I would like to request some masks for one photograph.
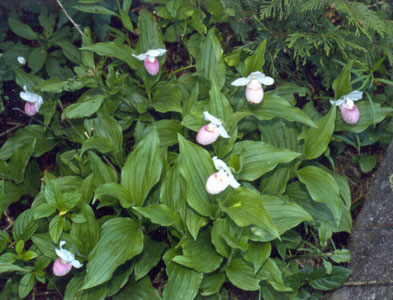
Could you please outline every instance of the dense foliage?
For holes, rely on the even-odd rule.
[[[31,7],[31,1],[2,2],[1,66],[0,73],[3,87],[16,85],[21,98],[2,95],[2,117],[18,116],[17,131],[5,136],[0,151],[0,206],[6,212],[17,203],[28,204],[9,229],[0,231],[0,278],[5,279],[0,299],[18,299],[27,297],[39,282],[63,295],[65,299],[228,299],[228,283],[246,291],[258,291],[264,299],[319,299],[323,292],[342,286],[351,271],[338,264],[349,260],[349,251],[335,246],[333,233],[352,231],[350,190],[346,178],[336,173],[331,163],[332,152],[340,152],[342,141],[358,147],[391,137],[389,95],[392,32],[386,9],[375,9],[376,5],[344,1],[286,1],[158,1],[134,3],[130,1],[72,1],[56,6]],[[366,171],[375,165],[369,156],[363,154],[358,157]],[[332,21],[331,11],[339,17],[338,24]],[[370,49],[378,44],[380,52],[370,53]],[[231,32],[219,31],[230,24]],[[68,22],[65,11],[76,24]]]

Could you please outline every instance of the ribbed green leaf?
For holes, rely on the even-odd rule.
[[[374,114],[369,102],[361,101],[356,104],[360,112],[360,117],[358,123],[354,125],[351,125],[344,122],[341,116],[341,114],[337,114],[335,122],[335,131],[348,131],[356,133],[362,132],[368,127],[374,123],[379,123],[383,121],[387,116],[392,114],[393,108],[389,107],[383,107],[378,103],[373,103],[374,109]]]
[[[161,204],[153,204],[143,207],[134,207],[133,209],[139,213],[146,218],[150,219],[151,222],[165,227],[168,227],[173,225],[176,224],[180,225],[180,219],[178,215],[172,210],[166,206]]]
[[[211,83],[211,87],[209,93],[210,98],[209,103],[207,107],[208,112],[224,122],[224,124],[228,124],[229,120],[231,119],[233,111],[229,102],[222,92],[221,92],[219,87],[217,85],[216,81],[212,80]],[[226,131],[229,131],[229,127],[228,130]]]
[[[197,238],[199,230],[207,224],[209,219],[206,217],[202,216],[194,211],[193,209],[188,206],[186,208],[185,216],[185,220],[186,226],[188,231],[194,239],[195,241]]]
[[[183,112],[180,105],[181,97],[181,93],[179,89],[175,84],[171,83],[166,84],[161,86],[154,92],[153,97],[153,103],[152,105],[156,111],[163,113],[171,111],[178,112]]]
[[[218,88],[221,89],[225,82],[225,63],[222,54],[223,54],[223,50],[219,41],[214,33],[214,27],[208,33],[204,41],[201,46],[200,56],[198,58],[196,62],[196,69],[198,73],[206,79],[210,81],[212,80],[216,81]]]
[[[53,261],[57,259],[57,256],[54,250],[56,246],[53,243],[49,234],[50,233],[46,233],[44,234],[35,234],[32,238],[33,243],[38,247],[43,254],[53,260]]]
[[[147,196],[151,189],[159,180],[161,176],[162,167],[162,163],[159,151],[159,138],[156,130],[154,129],[141,141],[133,152],[128,157],[121,172],[121,183],[128,191],[132,196],[135,206],[142,206]]]
[[[152,124],[157,128],[157,130],[159,137],[160,143],[160,147],[168,147],[178,143],[178,141],[177,134],[181,132],[182,128],[182,127],[179,121],[175,120],[164,119],[158,121]]]
[[[225,202],[225,206],[222,205],[220,206],[221,210],[228,214],[231,218],[238,226],[245,227],[253,224],[266,230],[270,232],[274,237],[279,237],[279,234],[276,228],[273,224],[269,215],[263,205],[263,200],[260,193],[254,190],[247,189],[243,188],[239,188],[234,191],[231,199],[229,201]]]
[[[233,154],[239,154],[243,153],[243,167],[241,173],[237,175],[237,179],[252,181],[257,179],[274,168],[280,163],[287,163],[300,156],[300,153],[290,151],[286,149],[281,149],[266,143],[253,141],[244,141],[236,143],[233,150]]]
[[[143,251],[136,259],[134,267],[135,280],[137,281],[147,275],[150,270],[157,265],[161,258],[164,251],[167,247],[165,243],[161,243],[151,240],[148,236],[144,236],[144,246]]]
[[[116,13],[102,6],[94,5],[74,5],[73,8],[79,10],[83,12],[95,14],[103,14],[107,15],[118,16]]]
[[[19,184],[23,182],[24,180],[26,168],[29,162],[31,156],[34,152],[36,143],[36,139],[24,147],[19,149],[15,151],[10,160],[9,163],[8,167],[10,179],[12,179],[14,182]]]
[[[341,199],[339,195],[339,188],[336,182],[332,176],[328,173],[322,169],[317,167],[311,166],[307,166],[298,171],[299,179],[302,183],[306,185],[307,189],[311,196],[314,201],[318,202],[325,203],[330,210],[333,214],[337,226],[340,222],[342,213],[342,206]]]
[[[75,64],[80,64],[81,62],[81,53],[79,50],[71,41],[67,39],[62,39],[64,40],[59,40],[55,41],[55,44],[61,48],[63,53],[66,57],[68,59]]]
[[[11,30],[16,34],[21,37],[30,40],[36,40],[38,36],[37,35],[29,26],[23,23],[18,19],[11,18],[7,21],[9,21],[9,25]]]
[[[134,205],[135,205],[135,200],[131,194],[123,185],[117,183],[111,182],[113,183],[106,183],[102,185],[99,186],[95,191],[95,199],[100,199],[104,196],[110,196],[114,198],[119,200],[120,204],[125,208],[128,208]]]
[[[92,96],[89,100],[73,104],[69,105],[71,106],[66,107],[62,115],[62,118],[70,118],[68,119],[79,118],[88,117],[92,115],[98,111],[102,104],[104,99],[104,95],[97,95],[93,97]]]
[[[157,290],[153,286],[149,277],[147,276],[137,281],[132,277],[126,287],[118,294],[113,297],[113,300],[162,300]]]
[[[150,49],[165,48],[165,46],[162,40],[162,34],[160,28],[158,24],[154,19],[153,15],[147,10],[142,10],[138,18],[138,22],[137,26],[140,32],[140,35],[136,46],[137,54],[144,53]]]
[[[201,290],[200,294],[203,296],[208,296],[216,294],[220,291],[222,286],[224,283],[226,278],[225,273],[219,272],[218,273],[214,272],[209,274],[204,274],[203,280],[201,286]]]
[[[35,219],[34,221],[34,212],[32,209],[28,209],[19,214],[12,227],[12,231],[15,241],[23,240],[24,241],[28,241],[33,235],[37,229],[39,227]]]
[[[348,278],[351,275],[352,271],[346,268],[338,266],[333,266],[331,274],[327,274],[325,268],[321,267],[313,271],[309,276],[309,281],[311,286],[315,289],[322,290],[326,291],[335,289],[341,286]]]
[[[318,157],[324,153],[330,142],[331,136],[334,130],[335,125],[336,113],[336,106],[332,106],[330,110],[325,116],[318,120],[316,124],[317,124],[318,128],[310,128],[307,135],[305,139],[305,154],[307,159],[314,159]]]
[[[293,290],[291,288],[284,285],[281,272],[280,270],[273,259],[268,259],[264,264],[262,268],[258,273],[258,278],[262,280],[266,280],[268,283],[272,285],[275,290],[283,292],[288,292]]]
[[[173,262],[172,263],[172,259],[176,256],[175,248],[172,248],[165,253],[164,257],[164,261],[166,265],[166,272],[168,276],[168,280],[163,292],[163,299],[166,300],[180,299],[185,300],[193,300],[197,293],[201,284],[203,278],[203,274]]]
[[[50,221],[49,226],[49,233],[51,237],[53,242],[56,244],[59,242],[60,237],[63,232],[64,224],[64,220],[62,216],[58,215],[57,215]]]
[[[354,61],[351,61],[343,67],[343,69],[339,76],[333,81],[332,87],[334,91],[335,95],[335,99],[337,99],[337,100],[341,97],[348,94],[352,91],[352,88],[350,83],[351,77],[351,70],[353,62]]]
[[[181,240],[181,244],[183,255],[176,256],[171,260],[173,261],[202,273],[208,273],[212,272],[218,268],[221,264],[224,258],[218,254],[211,243],[210,231],[207,230],[200,233],[196,241],[195,241],[190,237],[186,237]]]
[[[267,92],[265,95],[261,105],[255,106],[249,106],[248,110],[242,111],[240,113],[252,114],[253,115],[260,120],[270,120],[277,117],[285,119],[289,121],[294,121],[302,123],[311,127],[316,127],[315,123],[301,110],[299,108],[291,106],[289,102],[285,99],[275,94]],[[247,115],[241,116],[243,117]]]
[[[252,264],[253,264],[255,273],[257,272],[266,260],[270,257],[271,251],[271,244],[269,243],[259,243],[250,241],[248,244],[248,248],[243,254],[244,259],[248,262]]]
[[[31,52],[28,59],[28,65],[31,69],[32,74],[36,73],[41,70],[41,69],[45,63],[45,62],[47,58],[47,52],[45,48],[41,46],[41,47],[34,48]]]
[[[257,279],[253,266],[247,262],[240,256],[235,256],[237,257],[233,257],[229,265],[225,268],[225,272],[230,282],[237,287],[244,290],[252,291],[259,290],[259,279]]]
[[[80,50],[85,50],[94,52],[101,56],[105,56],[114,57],[123,61],[129,65],[134,70],[138,69],[139,65],[139,61],[131,55],[136,52],[127,45],[123,44],[119,44],[115,42],[100,42],[102,43],[97,43],[93,45],[80,48]]]
[[[210,175],[215,172],[211,156],[206,150],[199,146],[188,141],[179,134],[180,157],[181,161],[180,166],[180,172],[186,182],[186,193],[187,203],[199,214],[212,218],[214,217],[217,209],[216,202],[213,197],[208,195],[205,188],[206,181]]]
[[[30,271],[29,269],[20,267],[20,266],[15,265],[8,263],[0,263],[0,274],[8,272],[19,272],[26,273]]]
[[[261,71],[264,64],[264,56],[266,48],[266,40],[264,40],[264,41],[260,43],[254,54],[246,58],[245,61],[244,67],[243,76],[246,77],[252,72],[257,71]]]
[[[138,229],[138,223],[129,218],[121,218],[117,217],[109,220],[104,223],[101,229],[101,234],[97,244],[89,255],[89,259],[87,265],[87,271],[84,283],[82,289],[88,289],[99,285],[109,280],[116,268],[132,258],[141,252],[143,248],[143,235],[142,231]]]
[[[25,298],[31,291],[33,289],[35,280],[34,279],[34,273],[30,273],[26,274],[20,279],[18,287],[18,294],[20,298]]]

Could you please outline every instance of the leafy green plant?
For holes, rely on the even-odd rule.
[[[351,232],[350,193],[346,179],[322,164],[335,131],[362,131],[374,122],[381,122],[391,109],[373,110],[381,114],[379,119],[373,119],[368,102],[359,103],[360,119],[357,125],[346,125],[333,104],[321,115],[310,102],[301,110],[297,105],[297,93],[310,94],[309,90],[292,83],[277,83],[265,90],[261,104],[251,104],[246,101],[245,87],[233,87],[230,82],[263,71],[268,45],[266,41],[260,42],[254,54],[233,64],[224,58],[222,45],[214,28],[198,33],[200,41],[189,54],[195,57],[195,73],[167,72],[163,65],[167,54],[150,59],[155,71],[136,57],[151,50],[166,49],[160,25],[149,11],[141,10],[135,27],[140,33],[138,40],[128,44],[120,31],[112,41],[93,43],[89,28],[84,29],[80,52],[81,64],[74,68],[76,76],[68,81],[58,78],[44,79],[31,72],[16,69],[16,82],[21,88],[26,84],[43,98],[44,103],[33,120],[39,124],[26,125],[5,141],[0,150],[0,199],[5,210],[24,195],[34,198],[30,207],[17,217],[10,233],[1,231],[0,273],[12,273],[0,296],[25,298],[30,293],[37,281],[64,290],[64,299],[106,298],[125,299],[131,295],[152,299],[223,299],[227,293],[224,283],[229,282],[240,289],[259,292],[266,299],[309,299],[314,290],[324,291],[336,288],[343,284],[350,274],[348,269],[332,264],[348,261],[349,255],[346,249],[337,249],[331,237],[337,232]],[[346,66],[333,84],[336,100],[351,91],[350,66]],[[196,142],[200,128],[227,132],[201,145]],[[41,172],[38,160],[47,153],[55,154],[54,166]],[[165,7],[177,23],[182,10],[171,7],[177,2],[172,1]],[[167,278],[165,286],[157,288],[150,275]],[[318,265],[314,268],[299,262],[300,258],[312,259]],[[98,6],[80,9],[110,13]],[[65,277],[59,277],[58,266],[68,269]],[[128,16],[130,1],[124,1],[122,8]],[[210,183],[221,184],[219,191],[210,189]],[[192,14],[182,19],[194,26]],[[69,99],[77,94],[79,98],[75,102]]]

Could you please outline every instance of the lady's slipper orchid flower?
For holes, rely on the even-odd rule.
[[[217,194],[221,192],[226,189],[230,184],[233,188],[237,188],[241,185],[236,180],[228,167],[225,162],[221,160],[216,157],[213,157],[213,162],[215,166],[218,171],[210,176],[207,180],[206,185],[206,191],[210,194]]]
[[[60,249],[55,250],[58,257],[55,262],[53,266],[53,272],[55,276],[63,276],[70,272],[70,271],[73,265],[76,268],[80,268],[84,265],[77,260],[75,258],[74,254],[73,254],[67,250],[62,248],[62,246],[67,242],[63,241],[60,241]]]
[[[339,106],[343,120],[348,124],[357,124],[359,120],[360,114],[358,107],[355,105],[354,101],[356,101],[362,98],[363,94],[363,92],[355,90],[337,100],[330,100],[330,103],[333,105]]]
[[[26,102],[24,110],[27,115],[31,116],[37,113],[43,103],[43,99],[40,95],[30,92],[27,91],[26,84],[24,87],[24,92],[20,92],[20,96],[23,100],[28,101]]]
[[[26,63],[26,61],[24,57],[22,56],[18,56],[17,58],[18,62],[22,65],[25,65]]]
[[[246,92],[245,91],[247,101],[251,104],[257,104],[261,102],[263,98],[264,93],[262,88],[262,84],[267,85],[271,85],[274,83],[274,79],[258,71],[251,73],[247,78],[243,77],[236,80],[231,83],[232,85],[237,86],[243,86],[247,85]]]
[[[208,145],[216,141],[219,136],[221,136],[224,138],[228,138],[230,137],[223,126],[221,121],[209,113],[210,112],[205,111],[204,113],[204,117],[206,121],[210,121],[210,123],[201,127],[198,132],[196,138],[196,140],[199,144],[204,145]]]
[[[157,58],[156,60],[156,57],[161,56],[166,53],[167,49],[151,49],[153,50],[149,50],[145,53],[137,55],[133,54],[131,54],[139,60],[144,61],[144,64],[145,68],[149,74],[153,75],[153,76],[157,74],[159,70],[159,63]]]

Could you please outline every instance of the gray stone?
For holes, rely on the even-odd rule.
[[[393,143],[391,143],[387,151],[386,156],[379,168],[376,174],[373,182],[367,194],[365,202],[358,216],[354,226],[354,231],[349,242],[349,248],[351,252],[351,259],[349,263],[349,267],[353,273],[347,282],[345,286],[325,296],[323,300],[393,300],[393,175]]]

